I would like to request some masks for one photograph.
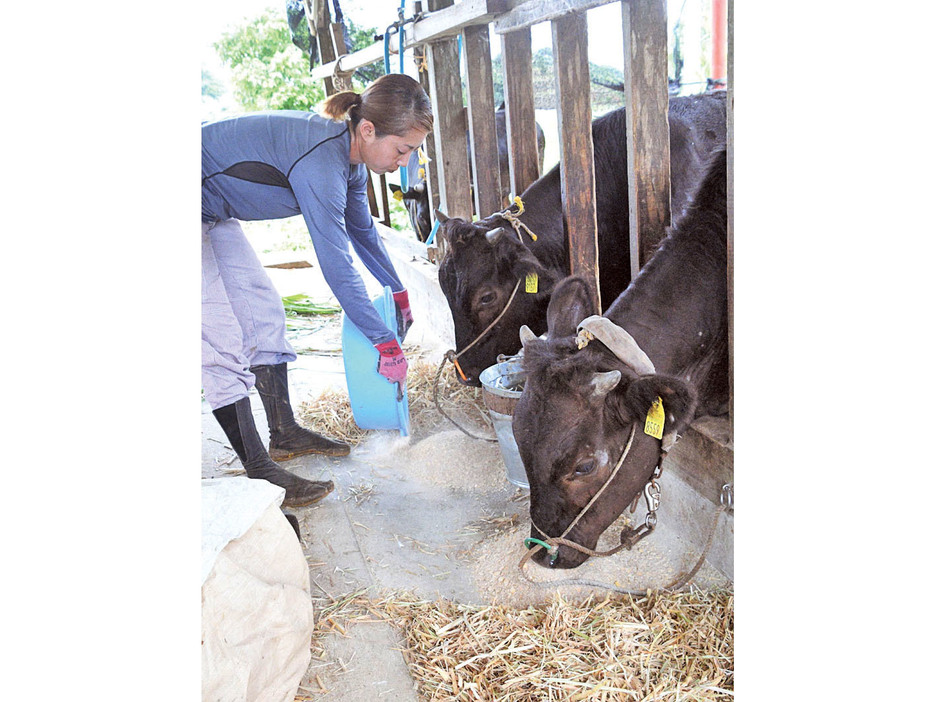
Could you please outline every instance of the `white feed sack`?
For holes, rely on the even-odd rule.
[[[202,481],[202,702],[292,702],[311,659],[310,643],[314,624],[308,568],[297,537],[280,509],[284,490],[265,481],[237,477]]]

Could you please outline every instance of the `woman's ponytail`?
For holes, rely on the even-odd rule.
[[[418,81],[404,74],[386,74],[370,84],[362,95],[352,91],[343,91],[328,97],[320,107],[321,114],[335,121],[350,120],[353,129],[361,119],[366,119],[374,124],[377,136],[393,135],[402,136],[415,127],[428,132],[432,130],[433,120],[430,100]]]
[[[350,118],[352,122],[352,127],[358,121],[350,112],[362,103],[362,96],[354,91],[342,91],[329,96],[320,107],[320,111],[322,115],[336,121],[343,121]]]

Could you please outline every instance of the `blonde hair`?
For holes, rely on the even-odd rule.
[[[404,136],[412,129],[417,128],[430,133],[433,127],[433,117],[429,98],[418,82],[407,75],[394,73],[382,76],[368,86],[361,95],[353,91],[343,91],[326,98],[319,111],[325,116],[336,121],[350,120],[352,129],[364,118],[373,123],[378,137],[389,135]]]

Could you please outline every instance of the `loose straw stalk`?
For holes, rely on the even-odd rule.
[[[472,606],[445,600],[430,602],[411,595],[392,593],[374,601],[359,593],[353,601],[343,600],[340,610],[360,621],[365,612],[392,623],[404,641],[403,653],[422,700],[484,700],[510,702],[541,700],[634,700],[641,702],[668,700],[733,700],[733,593],[729,590],[703,591],[692,589],[677,593],[653,593],[645,597],[609,596],[601,600],[590,598],[579,605],[570,604],[557,595],[548,604],[520,609],[497,606]]]
[[[367,437],[369,432],[358,427],[354,421],[349,399],[345,391],[326,390],[317,397],[301,403],[298,413],[301,422],[312,430],[356,446]],[[407,376],[407,390],[410,410],[411,432],[414,436],[424,435],[446,421],[440,414],[434,403],[435,378],[438,367],[421,359],[418,350],[408,350],[406,354],[411,361]],[[439,381],[438,394],[441,405],[447,413],[474,425],[479,432],[490,426],[487,412],[482,402],[480,389],[459,384],[452,373],[444,373]]]

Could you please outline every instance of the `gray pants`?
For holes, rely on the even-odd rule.
[[[213,410],[233,403],[247,395],[255,381],[249,367],[255,365],[273,365],[296,360],[296,354],[285,337],[285,315],[282,300],[246,238],[238,220],[230,219],[213,223],[202,223],[202,384],[206,400]]]

